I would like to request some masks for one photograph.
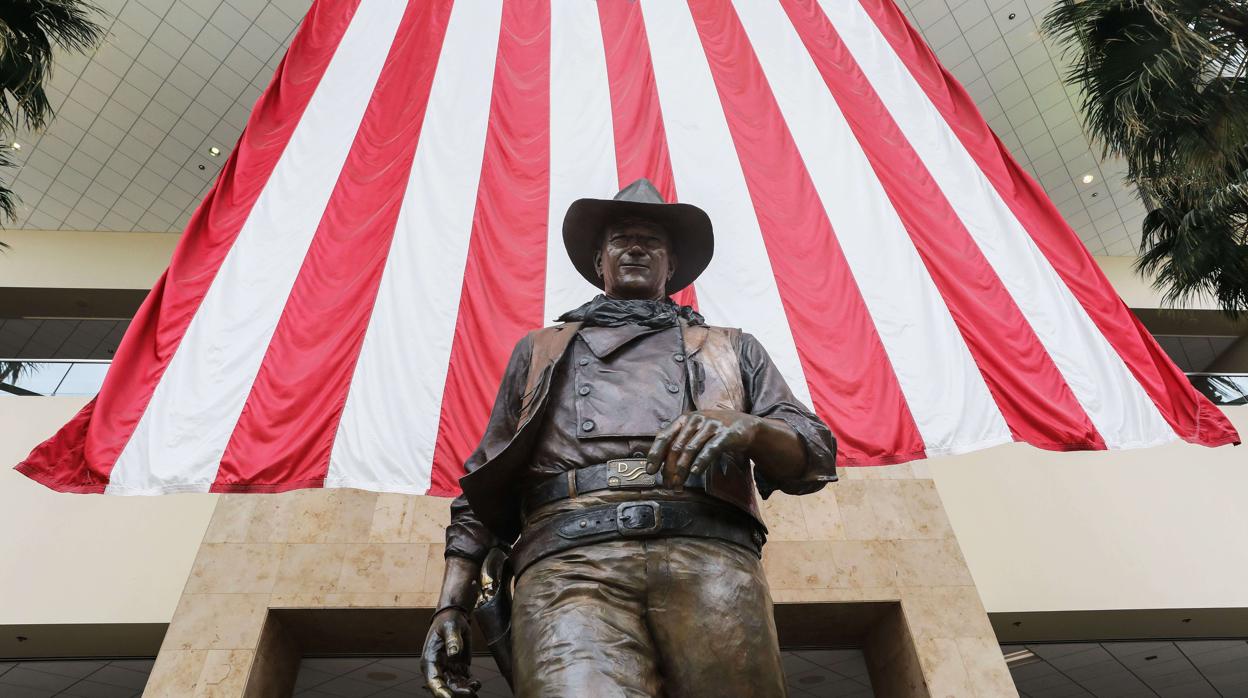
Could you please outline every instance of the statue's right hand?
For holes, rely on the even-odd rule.
[[[442,610],[434,616],[424,644],[422,657],[426,686],[436,698],[450,698],[475,697],[481,683],[471,679],[469,672],[471,653],[469,645],[470,627],[467,613],[458,608],[453,607]]]

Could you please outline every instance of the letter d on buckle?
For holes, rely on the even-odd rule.
[[[616,459],[607,461],[609,476],[607,481],[608,487],[613,489],[646,488],[654,487],[657,483],[656,476],[645,472],[647,461],[643,459]]]
[[[661,528],[662,521],[659,503],[654,501],[645,501],[641,502],[626,502],[618,505],[616,514],[617,532],[623,537],[642,536],[657,533]]]

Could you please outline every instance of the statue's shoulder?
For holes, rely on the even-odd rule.
[[[745,335],[744,331],[740,328],[734,327],[705,324],[701,325],[691,326],[688,330],[696,332],[701,331],[711,335],[716,335],[732,339],[733,341],[737,341],[741,336]]]
[[[554,336],[569,332],[573,334],[580,326],[580,322],[562,322],[532,330],[527,334],[531,338]]]
[[[558,359],[564,352],[579,328],[580,323],[568,322],[531,330],[522,341],[526,341],[530,346],[531,361],[533,365],[543,366]]]
[[[685,343],[689,354],[706,353],[726,354],[730,356],[738,354],[740,350],[743,333],[739,328],[704,324],[700,325],[691,325],[685,329]]]

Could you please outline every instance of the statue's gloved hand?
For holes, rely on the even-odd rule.
[[[470,643],[470,628],[468,614],[460,608],[452,607],[443,609],[434,616],[424,644],[422,657],[426,686],[436,698],[475,697],[481,683],[470,678],[469,669],[471,658]]]
[[[657,434],[647,457],[647,473],[654,474],[662,469],[664,486],[679,490],[683,488],[690,475],[703,472],[726,453],[744,453],[752,446],[764,420],[755,416],[731,410],[702,410],[683,414]]]

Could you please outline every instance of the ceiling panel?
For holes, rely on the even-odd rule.
[[[1059,80],[1066,69],[1060,48],[1040,33],[1039,25],[1053,0],[896,0],[948,70],[966,87],[991,127],[1021,165],[1036,178],[1093,254],[1135,255],[1144,209],[1134,189],[1124,183],[1125,165],[1118,159],[1102,160],[1081,127],[1077,93]],[[1093,182],[1084,184],[1083,176],[1092,174]]]
[[[1165,698],[1213,698],[1248,695],[1248,642],[1241,640],[1222,641],[1197,640],[1180,642],[1161,641],[1011,645],[1002,648],[1007,657],[1014,660],[1009,668],[1021,696],[1026,698],[1105,697],[1155,696]]]
[[[99,0],[107,16],[108,38],[92,56],[61,55],[48,91],[59,115],[44,134],[19,134],[21,168],[14,173],[13,188],[23,199],[17,226],[38,229],[83,229],[179,232],[207,190],[242,129],[251,108],[272,74],[310,0]],[[1059,51],[1039,34],[1038,23],[1050,0],[896,0],[954,76],[968,89],[989,123],[1019,162],[1037,179],[1094,254],[1133,255],[1144,208],[1124,182],[1121,162],[1101,160],[1082,130],[1076,108],[1077,96],[1058,79],[1063,69]],[[207,154],[212,145],[223,150],[218,158]]]
[[[276,68],[310,0],[96,0],[106,14],[107,39],[91,56],[61,54],[47,92],[58,115],[44,133],[19,133],[18,169],[12,177],[12,186],[22,199],[17,226],[25,228],[179,232],[216,176],[227,154],[237,140],[253,105]],[[223,150],[217,158],[208,153],[213,145]]]

